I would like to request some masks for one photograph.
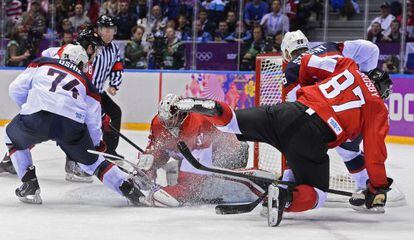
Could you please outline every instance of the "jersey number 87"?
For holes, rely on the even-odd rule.
[[[351,86],[355,82],[355,78],[352,73],[347,70],[335,76],[330,80],[325,83],[319,85],[320,90],[327,99],[332,99],[336,97]],[[359,108],[366,103],[360,86],[356,86],[352,91],[359,100],[350,101],[342,104],[336,105],[331,106],[335,112],[339,112],[355,108]]]

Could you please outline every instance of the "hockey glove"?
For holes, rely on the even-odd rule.
[[[105,132],[111,132],[111,130],[110,126],[111,120],[110,116],[105,113],[103,113],[102,118],[102,130]]]
[[[368,179],[367,184],[367,189],[364,191],[365,195],[365,204],[368,210],[369,209],[376,207],[384,207],[386,203],[387,197],[387,192],[391,190],[390,186],[393,182],[393,178],[387,178],[388,184],[386,187],[374,187],[369,181]]]
[[[106,152],[107,148],[107,146],[105,142],[106,141],[100,140],[100,142],[98,146],[95,146],[95,150],[100,152],[104,152],[102,153]]]

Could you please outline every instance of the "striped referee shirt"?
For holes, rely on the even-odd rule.
[[[93,77],[92,79],[93,83],[101,94],[104,90],[104,86],[105,82],[109,77],[109,86],[114,87],[118,89],[122,82],[123,66],[120,58],[119,49],[115,43],[112,42],[106,46],[102,47],[95,57],[93,61]]]

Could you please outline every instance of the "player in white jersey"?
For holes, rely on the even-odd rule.
[[[95,54],[100,46],[103,46],[103,42],[99,35],[94,31],[93,27],[87,27],[79,32],[76,44],[82,46],[87,53],[89,60],[86,75],[89,79],[92,78],[93,72],[91,61],[92,61]],[[84,182],[89,183],[93,182],[92,176],[86,173],[80,168],[76,162],[71,160],[67,156],[65,167],[66,175],[65,179],[68,181],[79,182]],[[42,52],[42,57],[54,58],[56,59],[60,58],[67,45],[59,47],[52,47],[47,49]],[[7,153],[0,164],[0,172],[4,172],[15,173],[15,169],[14,169],[9,156]]]
[[[6,128],[6,142],[11,160],[19,178],[24,183],[16,190],[16,194],[22,202],[41,204],[40,190],[30,152],[30,148],[36,144],[49,140],[54,140],[69,157],[79,162],[80,167],[89,174],[97,176],[106,186],[129,199],[134,205],[141,205],[147,201],[139,186],[145,186],[146,181],[135,176],[130,176],[102,157],[88,153],[87,150],[99,145],[102,136],[101,127],[101,111],[100,98],[98,93],[81,69],[86,70],[88,59],[86,52],[81,46],[73,45],[68,45],[62,53],[60,59],[40,58],[32,62],[25,71],[18,76],[11,84],[9,88],[9,94],[12,99],[21,109],[19,113]]]

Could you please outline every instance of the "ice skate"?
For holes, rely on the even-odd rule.
[[[0,174],[3,173],[9,173],[15,175],[16,173],[16,172],[13,165],[11,160],[8,154],[6,153],[3,159],[0,163]]]
[[[66,158],[65,170],[66,172],[66,177],[65,179],[70,182],[90,183],[94,182],[92,176],[83,171],[76,162],[71,160],[68,158]]]
[[[18,188],[15,191],[16,196],[20,199],[19,200],[25,203],[38,204],[42,204],[42,200],[40,196],[40,189],[37,178],[35,172],[35,166],[30,166],[22,179],[23,184]]]

